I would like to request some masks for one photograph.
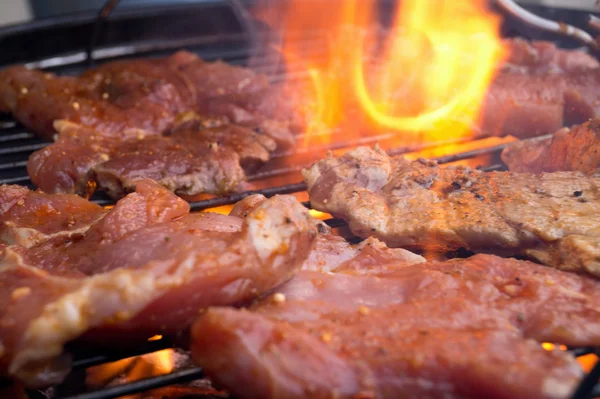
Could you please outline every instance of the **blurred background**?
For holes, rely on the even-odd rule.
[[[12,24],[37,19],[69,13],[93,10],[98,9],[105,0],[0,0],[0,25]],[[593,10],[597,10],[597,0],[520,0],[520,4],[541,5],[570,9]],[[166,4],[208,1],[206,0],[122,0],[121,6],[132,6],[162,4]]]

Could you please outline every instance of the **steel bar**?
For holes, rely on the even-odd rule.
[[[101,354],[86,356],[79,359],[74,359],[72,363],[72,369],[79,369],[86,368],[131,357],[150,353],[165,349],[172,348],[172,344],[162,339],[161,340],[151,341],[147,342],[140,346],[132,350],[123,352],[106,354]]]
[[[35,137],[35,135],[29,132],[23,131],[25,132],[21,132],[9,134],[0,134],[0,143],[4,143],[6,142],[19,140],[30,139]]]
[[[253,194],[261,194],[267,197],[269,197],[280,194],[289,194],[306,190],[306,184],[302,182],[303,183],[297,183],[257,190],[251,190],[240,193],[238,193],[224,197],[218,197],[196,202],[191,202],[190,205],[192,211],[197,211],[220,206],[233,204]]]
[[[142,392],[171,385],[189,382],[203,378],[204,374],[201,368],[191,368],[156,377],[152,377],[133,382],[111,387],[105,388],[87,393],[70,396],[61,399],[110,399]]]
[[[15,154],[15,153],[30,152],[38,150],[45,147],[49,145],[51,143],[39,143],[37,144],[31,144],[18,146],[14,147],[0,148],[0,155]]]
[[[0,170],[13,169],[24,167],[26,166],[27,162],[28,161],[17,161],[15,162],[11,162],[0,164]]]
[[[511,0],[496,0],[496,3],[505,11],[514,17],[529,25],[542,30],[558,34],[572,38],[587,46],[596,53],[598,50],[598,44],[593,36],[592,36],[587,32],[571,25],[543,18],[521,7]]]

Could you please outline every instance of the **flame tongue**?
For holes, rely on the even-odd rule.
[[[282,35],[282,52],[288,64],[299,65],[308,72],[314,87],[314,98],[306,100],[314,103],[314,110],[305,137],[305,145],[330,140],[322,131],[343,127],[345,137],[364,135],[380,130],[403,132],[399,137],[402,143],[419,143],[463,138],[471,134],[473,125],[478,119],[485,95],[499,63],[504,59],[504,53],[499,34],[500,18],[487,10],[484,0],[404,0],[395,15],[392,27],[384,39],[376,28],[376,0],[355,0],[316,2],[301,0],[288,0]],[[327,52],[324,57],[307,56],[305,47],[293,38],[302,33],[326,32],[328,40]]]

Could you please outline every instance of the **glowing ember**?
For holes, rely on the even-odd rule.
[[[484,0],[429,1],[405,0],[396,12],[392,27],[384,39],[377,30],[376,0],[353,0],[320,2],[318,6],[313,2],[305,0],[288,0],[283,19],[281,50],[288,64],[298,65],[308,73],[313,86],[311,102],[316,104],[304,140],[305,145],[321,144],[332,139],[325,132],[343,128],[344,138],[354,138],[380,130],[401,132],[401,144],[443,141],[468,137],[477,119],[488,87],[498,66],[505,56],[499,34],[500,18],[489,11]],[[294,37],[306,33],[328,32],[327,54],[323,57],[307,55],[307,46]]]

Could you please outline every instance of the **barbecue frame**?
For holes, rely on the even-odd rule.
[[[192,8],[198,12],[217,12],[227,15],[225,27],[213,27],[196,36],[173,38],[169,40],[160,40],[137,37],[124,44],[121,39],[123,25],[137,21],[149,21],[169,14],[173,19],[163,20],[167,25],[183,13],[190,14],[190,6],[180,7],[169,6],[153,7],[135,10],[116,10],[109,21],[103,21],[105,32],[99,32],[96,47],[90,50],[94,62],[112,60],[123,57],[156,56],[185,47],[195,52],[207,60],[222,59],[232,64],[243,65],[254,51],[263,52],[262,63],[253,66],[261,72],[270,73],[273,80],[278,80],[285,76],[302,76],[302,72],[296,71],[289,64],[286,72],[281,70],[278,56],[269,52],[267,48],[257,49],[262,32],[255,25],[249,22],[248,15],[237,0],[206,0]],[[50,144],[39,139],[8,116],[0,120],[0,184],[19,184],[34,188],[26,172],[26,161],[30,153]],[[0,41],[13,49],[45,36],[56,38],[63,36],[65,32],[73,29],[91,34],[94,30],[97,14],[89,14],[61,17],[0,29]],[[0,66],[15,62],[27,62],[30,67],[42,68],[65,74],[79,73],[86,68],[86,47],[90,42],[83,41],[49,51],[44,46],[20,52],[16,58],[0,57]],[[205,377],[201,368],[193,367],[158,376],[69,396],[62,399],[107,399],[193,381]],[[74,353],[73,370],[77,372],[95,366],[134,356],[150,353],[173,347],[172,343],[164,339],[146,342],[131,351],[112,353]],[[305,183],[300,182],[252,190],[190,203],[192,211],[199,211],[225,205],[230,205],[252,194],[262,194],[268,197],[279,194],[290,194],[306,191]],[[572,396],[573,399],[600,397],[600,360],[585,377]],[[446,163],[483,156],[497,156],[506,145],[505,144],[451,155],[435,159],[440,163]],[[253,181],[296,173],[307,165],[301,164],[267,169],[248,176],[248,181]],[[322,150],[345,148],[374,143],[390,137],[384,134],[360,142],[340,143]],[[568,348],[569,352],[578,357],[590,354],[600,355],[600,348]],[[332,228],[346,227],[344,220],[332,218],[324,221]],[[91,199],[101,205],[109,205],[114,202],[101,195],[97,195]],[[390,155],[399,155],[419,148],[404,147],[389,151]],[[487,171],[504,169],[504,165],[497,163],[481,168]],[[318,37],[303,38],[310,47],[320,42]],[[29,398],[42,398],[40,391],[28,390]],[[280,158],[290,154],[282,153],[275,156]],[[310,203],[305,201],[304,206],[310,208]]]

